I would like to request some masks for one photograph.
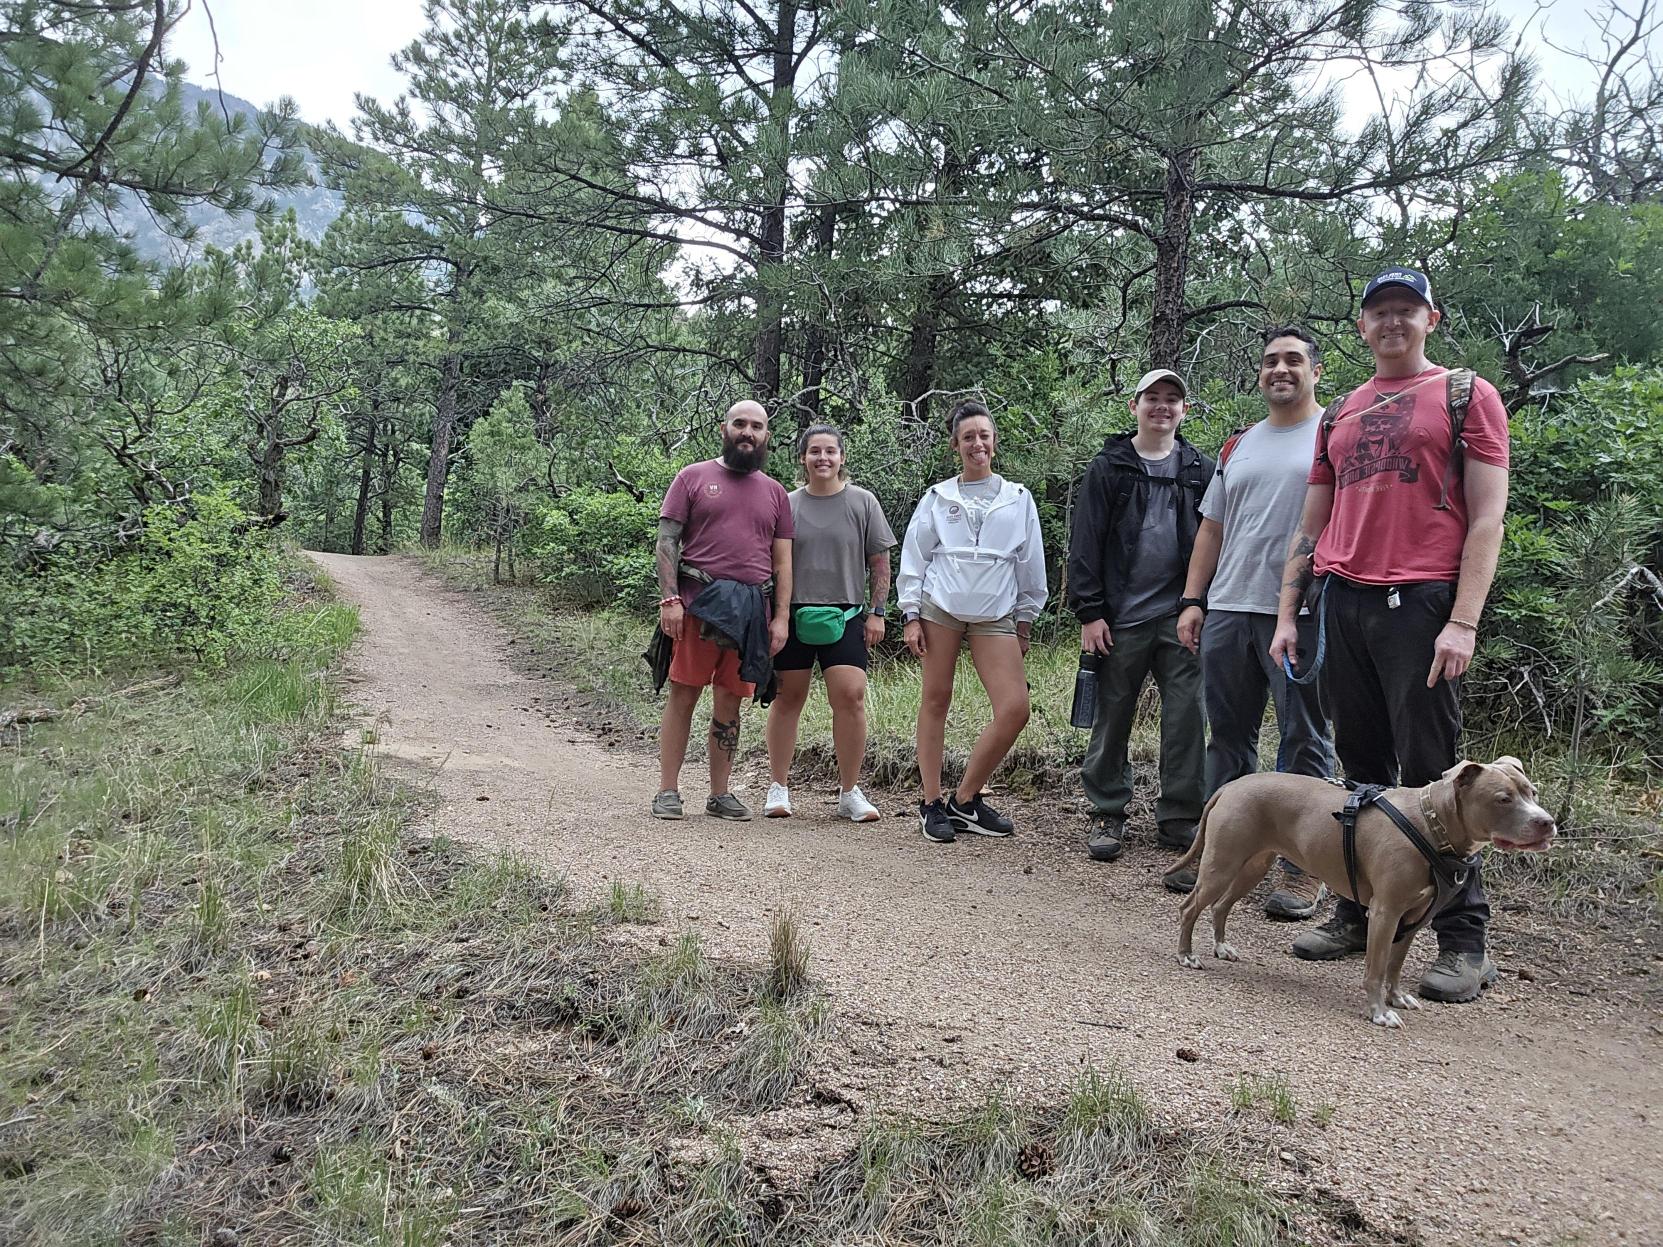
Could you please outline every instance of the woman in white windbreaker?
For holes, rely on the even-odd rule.
[[[1006,837],[1014,832],[1012,821],[989,806],[980,791],[1027,723],[1031,709],[1023,664],[1031,628],[1047,597],[1042,538],[1035,504],[1029,490],[992,472],[998,434],[986,406],[968,400],[955,406],[950,419],[951,445],[961,461],[961,473],[928,489],[915,510],[903,540],[897,592],[906,645],[923,661],[923,686],[916,733],[916,749],[923,789],[919,820],[926,839],[950,843],[961,833]],[[943,800],[942,773],[945,728],[960,645],[967,636],[979,678],[993,703],[993,719],[978,736],[956,790]]]

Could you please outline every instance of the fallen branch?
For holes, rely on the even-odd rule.
[[[66,707],[36,706],[0,713],[0,732],[20,725],[46,722],[64,718],[74,718],[106,702],[138,693],[170,687],[180,683],[182,676],[176,674],[133,685],[103,696],[80,698]]]

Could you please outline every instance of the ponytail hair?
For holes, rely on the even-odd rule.
[[[994,424],[993,418],[987,406],[979,400],[969,399],[960,402],[953,407],[949,416],[948,425],[950,438],[956,438],[957,429],[964,420],[974,417],[982,417],[988,419],[990,424]]]

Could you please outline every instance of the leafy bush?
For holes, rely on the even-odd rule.
[[[145,511],[142,533],[132,546],[100,558],[97,551],[60,547],[45,561],[0,583],[0,614],[9,624],[0,638],[0,667],[18,667],[47,662],[94,666],[113,656],[182,653],[214,666],[269,622],[271,609],[281,593],[278,555],[265,530],[251,526],[247,515],[222,492],[199,493],[185,504],[156,506]]]
[[[530,524],[529,551],[543,566],[543,579],[579,605],[611,603],[645,611],[657,597],[654,551],[659,501],[652,496],[638,501],[633,495],[586,486],[535,506]]]

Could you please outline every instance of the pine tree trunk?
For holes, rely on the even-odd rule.
[[[379,400],[372,400],[370,415],[366,428],[365,440],[361,461],[360,477],[350,544],[350,554],[363,555],[374,468],[377,454],[376,437],[379,421]]]
[[[1198,157],[1192,148],[1169,154],[1161,230],[1155,241],[1156,258],[1153,306],[1150,329],[1148,367],[1178,369],[1181,362],[1185,335],[1187,274],[1194,212],[1194,176]]]
[[[822,419],[824,403],[824,381],[827,374],[830,335],[827,326],[817,318],[806,330],[802,383],[802,397],[799,404],[798,419],[799,431]],[[823,205],[816,213],[814,248],[816,255],[828,260],[831,256],[835,239],[836,209],[831,205]]]
[[[923,424],[929,419],[930,394],[936,387],[936,350],[942,312],[954,288],[950,277],[938,275],[929,279],[920,297],[909,335],[901,391],[903,402],[901,414],[903,420]]]
[[[766,404],[779,396],[783,345],[783,306],[780,293],[770,288],[775,273],[784,261],[786,234],[786,208],[791,138],[790,98],[795,76],[795,30],[798,12],[797,0],[782,0],[777,10],[770,102],[773,123],[779,132],[779,164],[767,174],[767,201],[761,213],[757,258],[757,325],[753,357],[753,394]]]
[[[530,396],[530,407],[533,418],[534,435],[540,445],[547,446],[552,443],[553,433],[550,417],[550,384],[553,369],[547,361],[539,361],[534,386]]]
[[[391,553],[396,484],[401,464],[401,456],[393,442],[391,420],[382,441],[381,466],[380,513],[379,554]]]
[[[447,351],[441,363],[441,378],[437,401],[419,535],[422,546],[435,549],[440,543],[444,498],[456,416],[460,374],[461,325],[453,323],[447,335]]]

